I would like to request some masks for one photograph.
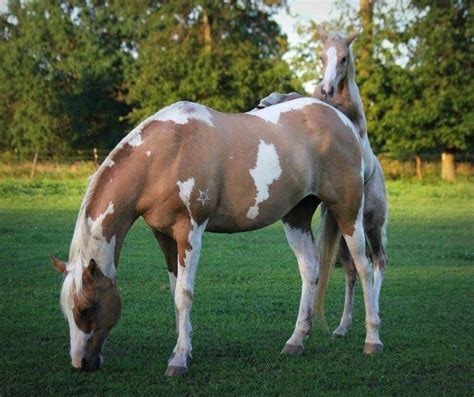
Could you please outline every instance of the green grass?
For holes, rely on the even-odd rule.
[[[474,229],[474,187],[469,179],[453,185],[439,182],[420,183],[403,181],[388,182],[390,204],[389,249],[390,261],[381,295],[383,354],[371,357],[363,355],[364,332],[361,290],[357,288],[354,324],[346,340],[333,340],[315,330],[307,341],[305,355],[297,358],[282,357],[279,352],[294,328],[300,295],[300,281],[295,260],[287,244],[280,224],[256,232],[232,235],[206,235],[198,273],[193,310],[193,361],[189,373],[182,378],[170,379],[163,377],[168,357],[175,343],[175,325],[166,267],[157,245],[142,220],[133,227],[123,248],[118,278],[123,304],[122,318],[111,334],[104,349],[105,369],[95,373],[79,373],[70,369],[68,327],[58,307],[61,275],[54,271],[47,258],[51,252],[65,259],[85,181],[44,179],[34,182],[3,179],[0,183],[0,358],[0,395],[273,395],[473,395]],[[342,269],[335,269],[328,292],[327,315],[330,326],[335,327],[342,311],[344,287]]]

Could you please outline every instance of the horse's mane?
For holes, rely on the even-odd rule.
[[[80,295],[82,290],[82,276],[84,268],[88,265],[87,250],[88,246],[87,235],[88,230],[86,216],[86,210],[90,201],[98,181],[102,168],[101,166],[89,179],[89,184],[82,200],[71,243],[69,253],[69,258],[66,269],[67,273],[63,283],[60,298],[61,307],[65,315],[73,307],[74,297],[75,294]]]

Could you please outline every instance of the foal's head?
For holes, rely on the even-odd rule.
[[[325,99],[330,99],[335,95],[340,84],[346,77],[348,69],[349,63],[353,62],[352,57],[351,49],[350,45],[359,34],[359,30],[346,36],[343,36],[337,33],[328,34],[323,30],[319,28],[319,33],[324,45],[324,47],[320,57],[323,63],[323,68],[324,74],[323,81],[321,85],[321,93]]]
[[[88,371],[93,371],[100,368],[103,364],[103,359],[100,353],[103,345],[111,329],[119,319],[121,311],[121,304],[117,286],[111,279],[103,274],[94,259],[90,259],[87,268],[80,263],[76,263],[69,271],[65,263],[56,258],[52,257],[53,266],[65,275],[61,295],[61,306],[69,322],[70,334],[70,350],[72,365],[76,368]]]

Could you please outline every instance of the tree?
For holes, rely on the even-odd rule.
[[[128,102],[135,107],[129,118],[136,122],[164,106],[179,100],[197,101],[222,111],[241,111],[253,108],[260,98],[275,90],[287,91],[300,88],[289,67],[282,57],[287,48],[287,43],[278,26],[271,18],[271,14],[277,9],[281,2],[268,2],[230,0],[224,3],[214,0],[167,2],[146,20],[148,34],[137,43],[137,59],[127,74]]]
[[[111,146],[126,129],[126,123],[121,119],[130,111],[122,99],[123,70],[127,61],[127,54],[122,51],[122,40],[116,28],[118,18],[115,12],[119,7],[82,1],[67,1],[39,0],[28,2],[17,1],[10,1],[8,12],[1,17],[2,31],[0,46],[0,57],[2,64],[0,75],[0,99],[3,111],[0,121],[2,140],[7,147],[22,152],[45,150],[59,151],[68,147],[81,148],[96,146]]]
[[[474,88],[472,81],[474,60],[472,6],[471,1],[460,1],[454,2],[413,0],[412,5],[421,15],[407,32],[417,40],[413,45],[409,65],[413,73],[413,83],[417,93],[408,110],[412,128],[423,131],[428,137],[427,148],[442,149],[442,178],[454,181],[455,174],[454,151],[459,150],[472,150],[472,142],[474,123],[472,104],[474,103]]]

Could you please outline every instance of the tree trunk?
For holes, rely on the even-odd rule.
[[[416,169],[416,176],[419,180],[423,179],[422,158],[421,160],[421,157],[417,154],[415,155]]]
[[[210,19],[206,10],[205,11],[204,9],[202,18],[203,28],[203,37],[204,49],[207,54],[211,53],[212,49],[212,35],[211,24]]]
[[[362,32],[360,37],[356,40],[356,52],[358,59],[358,63],[360,63],[361,67],[357,67],[357,72],[364,81],[371,76],[373,57],[373,22],[374,6],[375,0],[360,0],[360,8],[359,12],[361,23]]]
[[[442,170],[441,175],[442,179],[449,181],[454,181],[456,178],[456,165],[455,161],[454,150],[450,149],[445,149],[442,154],[441,159],[441,164]]]

